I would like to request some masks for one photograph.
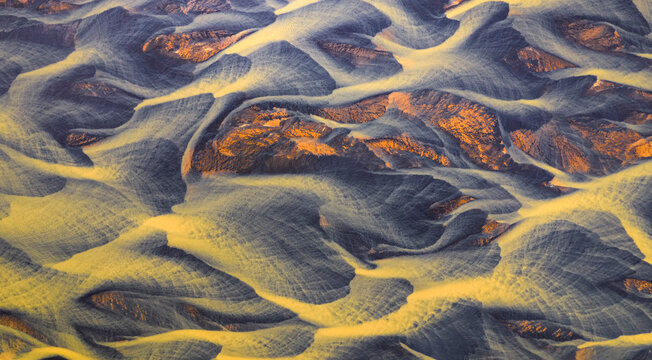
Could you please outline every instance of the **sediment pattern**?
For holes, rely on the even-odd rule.
[[[0,0],[0,359],[440,359],[646,359],[652,357],[652,80],[650,26],[652,7],[641,0],[522,1],[320,0]]]

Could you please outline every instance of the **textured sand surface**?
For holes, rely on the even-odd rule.
[[[652,121],[652,5],[646,0],[293,0],[0,0],[0,360],[21,359],[319,359],[652,359]]]

